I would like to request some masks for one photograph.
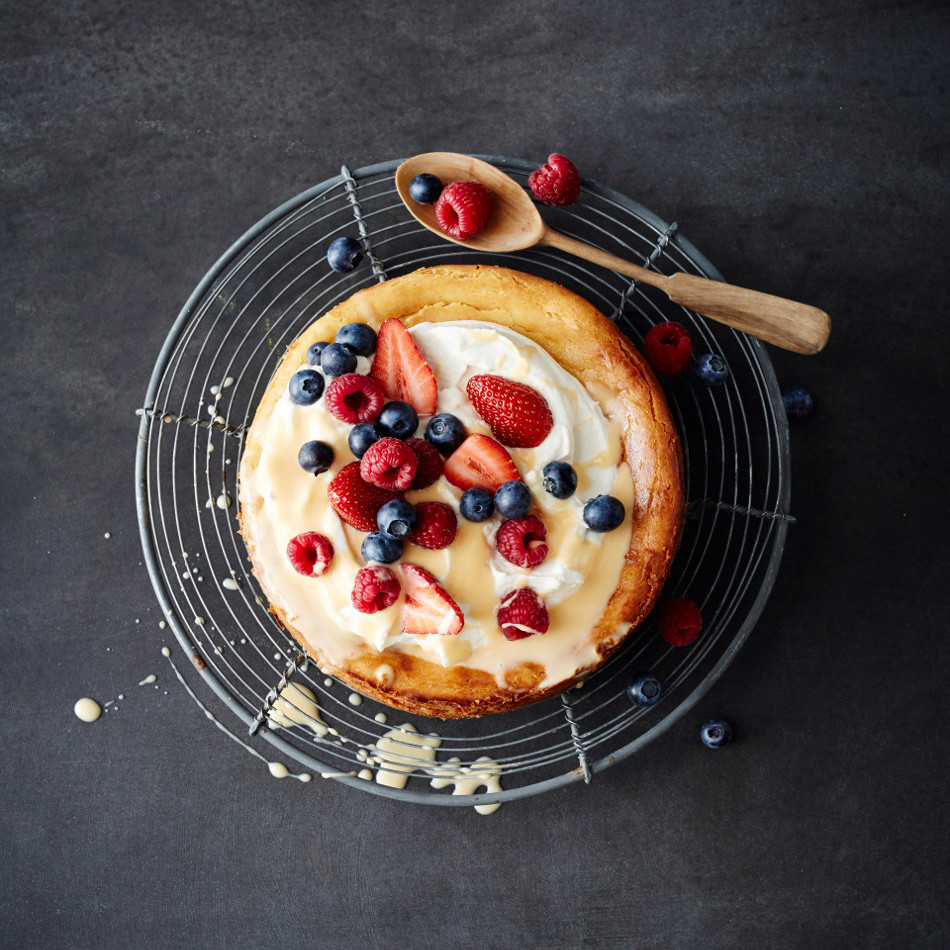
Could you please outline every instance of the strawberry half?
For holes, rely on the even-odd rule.
[[[412,634],[457,635],[464,625],[464,616],[458,606],[427,570],[412,564],[400,563],[399,568],[403,576],[403,585],[405,593],[405,602],[403,618],[403,631]]]
[[[433,373],[404,324],[395,317],[383,322],[378,333],[376,353],[370,375],[383,391],[388,399],[407,402],[421,415],[435,415],[437,407],[437,384]]]
[[[356,461],[344,466],[331,481],[328,490],[328,496],[332,506],[342,520],[358,530],[369,532],[376,530],[376,515],[380,508],[388,501],[401,497],[401,493],[380,488],[363,480],[360,474],[360,462]]]
[[[541,444],[550,432],[553,425],[553,415],[544,397],[530,386],[498,376],[482,374],[471,377],[466,386],[466,394],[479,416],[487,422],[496,438],[504,445],[522,448],[533,448]]]
[[[467,437],[445,462],[443,474],[451,484],[463,490],[475,487],[482,487],[494,493],[504,482],[520,479],[520,475],[511,458],[503,446],[490,437],[480,434],[472,434]]]

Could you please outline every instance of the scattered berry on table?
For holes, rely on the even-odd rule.
[[[652,706],[658,701],[662,692],[662,684],[658,678],[650,672],[645,674],[634,675],[630,680],[627,687],[628,698],[636,705],[642,707]]]
[[[578,481],[577,473],[569,463],[562,461],[554,461],[546,464],[542,471],[542,483],[545,491],[559,499],[565,499],[573,495],[577,487]]]
[[[425,439],[431,444],[444,456],[448,456],[460,446],[465,439],[467,434],[463,423],[455,416],[449,413],[440,413],[430,418],[425,431]]]
[[[372,532],[365,537],[361,546],[361,555],[366,562],[390,563],[395,562],[401,557],[403,550],[402,541],[382,532]]]
[[[296,571],[304,576],[317,577],[325,573],[329,567],[334,554],[332,543],[324,535],[311,531],[299,534],[290,540],[287,545],[286,552],[291,564]]]
[[[535,568],[547,558],[548,547],[545,541],[546,529],[542,521],[535,516],[528,516],[503,522],[496,535],[496,546],[499,553],[511,563],[524,568]]]
[[[656,373],[664,377],[674,376],[685,368],[689,361],[692,353],[692,341],[684,326],[673,320],[653,326],[646,335],[643,345],[643,353]]]
[[[303,369],[293,375],[288,386],[289,397],[296,405],[310,405],[318,401],[324,390],[325,382],[324,377],[318,372],[312,369]]]
[[[482,522],[490,518],[494,511],[494,498],[493,493],[481,487],[474,487],[467,490],[462,494],[460,502],[460,511],[463,517],[472,522]]]
[[[496,438],[504,445],[523,448],[533,448],[541,444],[549,433],[553,425],[553,417],[545,398],[530,386],[498,376],[481,374],[471,377],[466,385],[466,394],[479,416],[488,424]]]
[[[464,616],[458,606],[429,572],[414,564],[400,563],[399,567],[402,574],[406,597],[402,628],[406,633],[418,634],[457,635],[464,625]]]
[[[325,347],[321,354],[321,368],[326,375],[333,377],[337,377],[354,372],[357,366],[357,356],[343,345],[338,343],[332,343]]]
[[[409,193],[411,198],[419,204],[432,204],[437,200],[443,189],[442,181],[436,176],[430,173],[421,173],[412,179],[409,186]]]
[[[356,355],[367,357],[373,354],[376,349],[377,334],[371,327],[364,323],[355,322],[347,324],[340,328],[335,337],[334,342],[345,346]]]
[[[672,597],[663,601],[660,606],[658,616],[658,625],[661,636],[673,646],[686,646],[694,642],[700,633],[702,626],[702,619],[700,610],[692,600],[682,597]]]
[[[383,323],[378,333],[376,354],[371,371],[371,376],[379,385],[388,399],[408,402],[419,415],[435,415],[438,395],[435,377],[405,325],[396,318],[390,318]]]
[[[407,402],[397,400],[386,403],[382,408],[377,425],[378,430],[382,436],[389,436],[404,440],[413,435],[418,427],[418,415],[415,409]]]
[[[380,437],[372,423],[360,423],[353,426],[348,436],[348,445],[353,454],[357,459],[361,459],[370,445],[376,442]]]
[[[601,533],[612,531],[623,523],[625,516],[625,510],[623,505],[619,500],[612,496],[602,494],[594,497],[587,502],[583,510],[583,519],[586,525],[592,530]]]
[[[530,491],[520,478],[503,483],[496,491],[494,497],[495,508],[502,517],[509,519],[515,519],[527,515],[531,507],[532,501]]]
[[[797,420],[807,418],[812,412],[814,408],[814,399],[808,391],[799,387],[786,390],[782,395],[783,402],[786,413],[789,418]]]
[[[337,419],[349,424],[369,423],[378,418],[384,406],[384,396],[378,386],[370,377],[352,373],[347,373],[332,380],[327,387],[325,398],[326,409]]]
[[[410,537],[411,542],[421,547],[432,550],[439,550],[448,546],[454,541],[457,531],[457,521],[455,513],[449,505],[435,501],[421,501],[416,506],[418,521],[417,526]]]
[[[462,443],[446,460],[443,473],[447,480],[456,487],[464,490],[474,487],[482,487],[493,493],[505,482],[519,478],[519,472],[504,447],[493,439],[482,434],[471,434]]]
[[[379,488],[395,491],[407,490],[416,474],[418,463],[416,456],[404,442],[392,437],[383,437],[368,448],[359,463],[361,478]]]
[[[729,377],[729,370],[728,365],[722,357],[716,354],[706,353],[694,358],[692,366],[693,372],[699,381],[710,387],[722,384]]]
[[[525,587],[507,594],[503,599],[496,613],[496,618],[500,629],[506,640],[511,641],[519,640],[533,635],[544,634],[549,628],[549,614],[541,597],[533,589]]]
[[[376,523],[380,531],[401,540],[409,537],[415,529],[418,521],[418,516],[415,506],[404,499],[395,499],[384,504],[379,510],[376,517]]]
[[[452,238],[459,241],[465,241],[482,231],[487,223],[492,208],[493,198],[491,191],[481,183],[470,181],[458,181],[445,186],[435,204],[436,217],[441,229]]]
[[[320,440],[314,440],[306,442],[300,449],[298,455],[298,462],[302,469],[311,474],[318,475],[328,470],[334,461],[334,451],[330,445]]]
[[[435,483],[441,475],[444,467],[443,459],[437,449],[424,439],[409,437],[406,442],[416,456],[418,461],[417,473],[409,487],[414,490],[423,489]]]
[[[336,239],[330,244],[327,253],[327,261],[332,269],[340,273],[347,273],[353,270],[362,260],[363,255],[360,243],[352,237],[345,236]]]
[[[710,719],[702,725],[700,732],[701,741],[709,748],[719,748],[728,743],[732,737],[732,729],[729,723],[722,719]]]
[[[399,497],[398,493],[380,488],[363,480],[360,473],[360,462],[352,462],[342,468],[331,481],[328,487],[328,496],[332,507],[343,521],[360,531],[370,532],[375,530],[377,513],[385,503]]]
[[[581,183],[577,168],[568,158],[558,153],[553,153],[548,156],[548,161],[530,174],[528,180],[529,188],[536,199],[551,206],[566,206],[575,202],[579,195]]]
[[[356,574],[350,600],[356,609],[363,613],[374,613],[392,606],[398,599],[400,592],[400,584],[394,572],[388,567],[374,565],[361,568]]]
[[[320,341],[313,344],[308,348],[306,357],[308,365],[312,367],[320,367],[321,363],[321,357],[323,350],[330,344],[326,341]]]

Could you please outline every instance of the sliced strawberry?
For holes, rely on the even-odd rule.
[[[466,393],[477,413],[487,422],[496,438],[504,445],[523,448],[537,447],[547,436],[553,425],[553,417],[550,408],[542,395],[530,386],[498,376],[484,374],[471,377],[466,386]]]
[[[518,471],[506,450],[492,438],[481,434],[472,434],[467,437],[445,462],[443,473],[449,482],[463,491],[475,487],[482,487],[494,493],[504,482],[521,478]]]
[[[412,564],[400,562],[399,567],[403,577],[405,596],[403,631],[412,634],[430,634],[457,635],[464,625],[464,616],[458,606],[427,570]]]
[[[344,466],[331,481],[327,491],[330,503],[341,519],[358,530],[369,532],[376,530],[376,516],[379,508],[388,501],[401,497],[401,493],[380,488],[363,480],[360,474],[360,462],[356,461]]]
[[[433,373],[404,324],[395,317],[383,322],[378,333],[376,354],[370,374],[389,399],[404,401],[413,406],[419,415],[434,415],[437,408],[437,384]]]

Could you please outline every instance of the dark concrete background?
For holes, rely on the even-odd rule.
[[[556,3],[61,2],[30,5],[0,0],[0,314],[3,324],[0,436],[0,680],[3,684],[0,935],[2,947],[451,947],[520,948],[948,946],[947,479],[948,16],[945,3],[732,0]],[[822,305],[835,320],[830,346],[814,359],[772,351],[780,381],[810,387],[821,410],[793,433],[793,525],[775,592],[747,646],[709,695],[664,737],[592,783],[505,805],[494,815],[402,805],[326,782],[280,783],[207,722],[171,677],[158,652],[166,637],[141,558],[132,491],[136,417],[160,343],[196,283],[232,240],[277,204],[339,170],[437,148],[497,153],[541,162],[552,149],[679,226],[731,281]],[[742,740],[715,754],[697,743],[698,723],[715,712],[739,723]],[[78,696],[112,697],[127,693],[119,711],[88,727],[71,712]],[[160,674],[157,692],[134,685],[150,671]]]

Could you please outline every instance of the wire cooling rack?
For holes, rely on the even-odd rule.
[[[789,521],[789,456],[787,424],[771,362],[759,341],[697,316],[647,286],[546,248],[505,255],[482,254],[439,239],[412,220],[394,189],[395,161],[342,172],[279,206],[234,243],[206,275],[179,314],[157,359],[142,408],[136,462],[138,515],[145,558],[158,599],[179,642],[204,680],[249,732],[316,772],[357,788],[416,803],[471,806],[519,798],[592,777],[658,736],[695,704],[728,665],[761,613],[776,576]],[[540,704],[476,720],[447,722],[402,714],[352,694],[349,688],[319,672],[268,612],[237,530],[236,478],[244,431],[286,347],[315,319],[358,289],[429,264],[499,263],[554,280],[582,295],[615,321],[638,346],[651,325],[674,318],[688,327],[697,352],[718,352],[732,369],[726,384],[710,390],[683,376],[664,384],[685,450],[687,523],[665,594],[690,596],[705,618],[703,632],[692,646],[673,649],[659,635],[651,617],[609,662],[580,687]],[[594,181],[585,180],[580,201],[566,209],[543,208],[548,223],[570,235],[666,274],[682,271],[722,279],[713,266],[678,231],[639,204]],[[436,760],[481,772],[486,756],[500,771],[501,792],[453,795],[433,786],[431,766],[410,767],[406,788],[392,788],[372,780],[375,747],[396,724],[441,736]],[[280,726],[267,715],[278,693],[290,681],[314,692],[325,729],[310,722]],[[355,271],[343,276],[326,266],[327,245],[341,235],[357,236],[367,258]],[[647,709],[633,707],[624,691],[631,674],[649,669],[665,684],[659,703]],[[482,155],[525,185],[532,164]]]

